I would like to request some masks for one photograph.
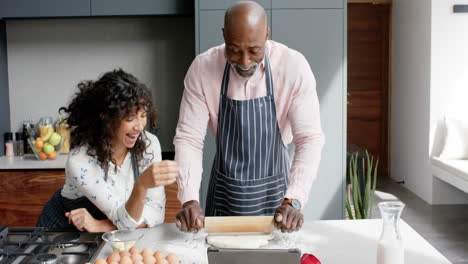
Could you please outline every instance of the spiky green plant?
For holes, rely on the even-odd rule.
[[[376,185],[378,165],[379,162],[377,158],[374,165],[374,158],[369,155],[366,150],[366,158],[362,158],[363,166],[362,176],[360,176],[358,172],[358,166],[359,156],[357,152],[351,155],[349,163],[349,169],[348,173],[349,177],[350,185],[347,189],[346,208],[349,219],[364,219],[372,217],[372,207]],[[364,182],[364,192],[361,192],[360,181],[359,177],[363,177],[362,182]]]

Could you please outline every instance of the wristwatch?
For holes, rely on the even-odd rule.
[[[285,198],[283,202],[282,201],[282,205],[288,204],[294,208],[300,210],[301,210],[301,204],[297,199],[293,199]]]

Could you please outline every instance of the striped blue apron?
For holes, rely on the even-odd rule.
[[[227,97],[230,69],[230,64],[226,63],[221,89],[217,130],[217,149],[213,164],[206,203],[206,216],[273,215],[277,207],[282,203],[286,191],[290,165],[287,149],[282,140],[277,120],[273,89],[273,85],[268,57],[265,56],[265,65],[267,96],[248,100],[234,100]]]

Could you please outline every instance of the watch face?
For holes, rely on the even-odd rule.
[[[294,199],[295,200],[292,200],[291,204],[294,208],[299,209],[301,209],[301,205],[299,201]]]

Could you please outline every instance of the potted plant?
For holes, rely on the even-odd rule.
[[[374,158],[366,151],[366,157],[360,157],[358,153],[352,154],[349,159],[349,168],[348,172],[349,178],[349,184],[347,188],[346,205],[345,205],[348,218],[351,219],[364,219],[372,217],[372,208],[376,186],[378,163],[378,159],[376,159],[374,165]],[[358,165],[362,166],[358,170]]]

